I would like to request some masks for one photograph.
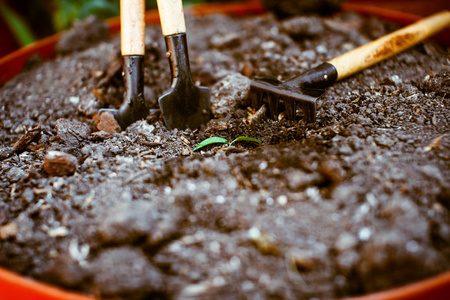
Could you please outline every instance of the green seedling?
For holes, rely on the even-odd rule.
[[[201,142],[193,151],[195,151],[208,145],[220,143],[223,144],[228,144],[228,146],[230,146],[234,143],[240,141],[247,141],[254,142],[260,144],[262,143],[262,141],[258,139],[244,136],[239,136],[231,142],[230,143],[227,139],[220,137],[211,137]]]

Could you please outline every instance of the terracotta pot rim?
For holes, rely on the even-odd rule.
[[[97,299],[90,296],[64,290],[17,274],[0,267],[0,288],[2,300],[25,299],[48,300],[90,300]],[[417,282],[383,291],[344,299],[363,300],[388,299],[392,300],[421,299],[443,299],[450,295],[450,270],[439,275]],[[38,53],[44,58],[52,58],[55,54],[54,48],[61,34],[56,34],[43,39],[0,58],[0,86],[7,82],[21,71],[27,59],[33,54]],[[201,4],[190,7],[195,15],[204,15],[218,12],[238,15],[261,14],[264,10],[259,0],[249,0],[243,3],[229,3]],[[344,3],[342,9],[346,11],[354,11],[364,14],[369,14],[397,22],[404,25],[417,21],[421,16],[357,3]],[[120,19],[116,17],[106,21],[110,32],[114,34],[120,30]],[[146,13],[146,24],[152,24],[160,22],[157,10],[151,10]]]

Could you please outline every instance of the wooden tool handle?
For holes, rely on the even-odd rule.
[[[402,29],[396,31],[346,53],[329,61],[336,68],[338,76],[337,80],[344,78],[396,54],[416,44],[450,25],[450,11],[444,11],[421,20]]]
[[[121,0],[120,3],[121,36],[121,47],[122,55],[145,55],[145,0]]]
[[[161,24],[163,35],[166,36],[176,34],[185,33],[186,29],[184,16],[182,2],[181,0],[157,0],[157,4],[160,17]]]

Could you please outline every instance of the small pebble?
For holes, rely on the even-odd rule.
[[[121,132],[121,128],[120,126],[115,119],[112,113],[108,111],[107,111],[100,114],[96,128],[100,131],[104,131],[110,134]]]
[[[260,163],[258,167],[261,171],[266,169],[268,165],[269,164],[265,161],[264,161]]]
[[[78,98],[77,108],[79,112],[87,116],[92,116],[96,114],[101,107],[100,106],[100,102],[95,95],[91,94],[90,94],[80,97],[76,97],[74,98]],[[75,105],[75,101],[69,100],[71,103]],[[75,97],[70,97],[73,98]]]
[[[239,45],[240,43],[239,35],[236,33],[230,32],[225,33],[227,34],[217,35],[213,35],[210,42],[212,47],[214,48],[221,49],[229,47],[233,47]]]
[[[322,45],[320,45],[316,47],[316,51],[320,54],[326,54],[328,50],[327,50],[326,46]]]
[[[312,50],[305,50],[307,51],[303,51],[302,54],[303,58],[310,61],[314,61],[316,57],[316,53]]]
[[[47,232],[50,237],[63,237],[68,235],[69,234],[69,230],[65,227],[58,227],[53,229]]]
[[[20,180],[25,174],[25,171],[20,168],[16,167],[12,167],[8,172],[6,175],[6,176],[10,182],[16,182]]]
[[[254,284],[250,281],[247,280],[242,283],[242,289],[244,292],[248,292],[254,289]]]
[[[217,197],[216,195],[215,201],[216,203],[221,204],[225,203],[225,197],[222,195],[218,195]]]
[[[390,78],[397,86],[403,83],[403,80],[397,75],[393,75],[391,76],[390,77]]]
[[[416,241],[412,240],[407,242],[406,247],[407,251],[413,253],[418,251],[420,247],[418,243]]]
[[[284,206],[287,204],[288,200],[287,196],[285,195],[281,195],[277,197],[277,201],[279,205]]]
[[[51,176],[60,176],[71,175],[76,172],[77,166],[77,158],[70,154],[58,151],[49,151],[44,158],[44,162],[43,167],[45,171]]]
[[[185,156],[189,156],[191,153],[190,149],[188,148],[184,148],[181,153],[181,155]]]
[[[15,223],[9,223],[1,227],[0,228],[0,239],[5,240],[16,236],[18,229],[17,224]]]
[[[71,96],[73,97],[69,97],[69,102],[74,105],[77,106],[80,102],[80,97],[76,96]]]
[[[261,234],[260,230],[256,227],[253,227],[249,229],[248,234],[251,240],[252,238],[252,240],[260,238]]]
[[[358,232],[358,238],[362,241],[368,241],[372,234],[372,230],[371,229],[367,227],[362,227]]]
[[[315,36],[322,34],[324,32],[325,28],[321,19],[317,17],[311,16],[312,17],[306,16],[298,16],[286,20],[281,23],[281,27],[284,32],[294,35]]]
[[[335,244],[335,248],[340,251],[342,252],[350,249],[356,246],[357,244],[357,240],[354,235],[353,235],[349,233],[345,232],[340,235]]]

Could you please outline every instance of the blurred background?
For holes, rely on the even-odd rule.
[[[2,43],[0,45],[0,57],[5,55],[21,47],[71,27],[76,20],[81,20],[90,15],[95,15],[101,19],[104,19],[119,15],[120,0],[24,0],[20,1],[14,0],[0,0],[0,35]],[[182,4],[187,5],[204,2],[230,2],[225,0],[184,0]],[[146,9],[156,8],[156,0],[146,0]]]
[[[40,39],[70,28],[76,20],[82,20],[89,15],[94,15],[101,19],[104,19],[119,15],[120,0],[24,0],[20,1],[14,0],[0,0],[0,58],[11,52]],[[450,9],[450,0],[183,0],[183,5],[218,2],[259,3],[279,17],[287,17],[291,14],[318,14],[329,13],[339,8],[342,3],[361,3],[372,6],[386,8],[396,11],[411,13],[416,15],[425,16],[442,9]],[[146,0],[146,9],[156,9],[156,0]]]

